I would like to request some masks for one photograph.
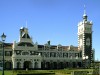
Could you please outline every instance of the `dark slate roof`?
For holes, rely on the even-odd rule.
[[[6,45],[13,45],[13,43],[3,43]],[[1,44],[4,42],[0,41],[0,45]]]
[[[17,45],[19,46],[25,46],[26,45],[31,47],[34,46],[32,43],[24,42],[22,42]]]
[[[38,48],[43,48],[45,46],[43,45],[38,45]]]
[[[49,48],[52,49],[56,49],[58,47],[54,45],[53,45]]]
[[[27,34],[27,38],[30,38],[29,34]]]
[[[7,48],[12,48],[13,43],[4,43],[4,47]]]

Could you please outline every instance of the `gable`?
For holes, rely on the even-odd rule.
[[[22,38],[26,38],[30,39],[30,38],[29,34],[25,33],[22,35]]]

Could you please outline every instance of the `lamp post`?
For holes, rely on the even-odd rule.
[[[85,60],[84,68],[85,67],[86,69],[86,61],[88,58],[88,56],[84,56],[83,59],[84,60]]]
[[[99,64],[99,75],[100,75],[100,62]]]
[[[2,75],[4,75],[4,42],[6,38],[6,34],[5,36],[4,32],[1,36],[3,48],[3,52],[2,50],[3,54],[3,66]]]

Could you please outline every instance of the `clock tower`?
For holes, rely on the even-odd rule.
[[[87,62],[92,63],[93,62],[92,57],[92,24],[93,26],[92,21],[88,21],[88,17],[85,11],[84,10],[83,19],[82,21],[78,23],[78,50],[81,50],[82,52],[82,58],[86,57],[87,56],[88,56],[88,60],[90,60]]]

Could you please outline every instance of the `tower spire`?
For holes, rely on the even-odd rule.
[[[26,29],[27,27],[27,20],[26,22]]]
[[[86,7],[84,3],[84,14],[86,14]]]
[[[84,9],[83,20],[86,21],[87,21],[87,19],[86,8],[85,3],[84,5]]]

